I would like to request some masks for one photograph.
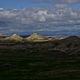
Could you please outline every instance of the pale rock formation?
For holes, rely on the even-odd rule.
[[[4,39],[7,40],[16,42],[20,42],[24,39],[22,37],[16,34],[11,35],[13,36],[7,37]]]

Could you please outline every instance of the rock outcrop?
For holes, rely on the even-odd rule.
[[[48,41],[48,38],[37,33],[33,33],[33,34],[26,38],[24,39],[27,41],[38,42],[42,41],[40,42],[44,41]]]
[[[6,36],[5,40],[16,42],[20,42],[24,39],[22,37],[16,34],[11,35],[13,36],[7,37]]]

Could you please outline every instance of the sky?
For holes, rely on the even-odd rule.
[[[7,8],[19,8],[17,9],[28,7],[28,8],[35,7],[45,7],[51,5],[47,3],[43,3],[42,1],[38,2],[35,0],[0,0],[0,7]]]
[[[80,35],[80,0],[0,0],[0,33],[6,33],[4,34],[11,33],[18,33],[39,32],[51,32],[55,34],[59,34]]]
[[[79,8],[80,6],[80,0],[0,0],[0,7],[3,8],[15,8],[19,9],[23,8],[27,7],[25,8],[39,7],[52,7],[57,4],[65,4],[71,7],[75,8]]]

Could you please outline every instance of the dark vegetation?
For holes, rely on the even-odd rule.
[[[20,43],[4,42],[0,42],[0,80],[80,80],[80,38],[75,36],[71,36],[71,37],[66,38],[62,40],[60,40],[49,42],[40,42],[42,43],[36,42],[30,42]]]

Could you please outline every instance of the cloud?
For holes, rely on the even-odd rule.
[[[62,5],[59,5],[55,6],[55,7],[51,9],[43,8],[36,8],[26,9],[16,10],[12,9],[12,10],[1,9],[0,12],[0,32],[5,33],[14,33],[30,31],[30,32],[33,31],[31,32],[38,31],[63,31],[61,30],[71,31],[80,30],[80,10],[76,10],[71,8],[66,7],[68,6]]]
[[[33,0],[33,2],[37,2],[50,3],[80,3],[80,0]]]
[[[80,1],[80,0],[62,0],[62,2],[67,3],[79,3]]]

